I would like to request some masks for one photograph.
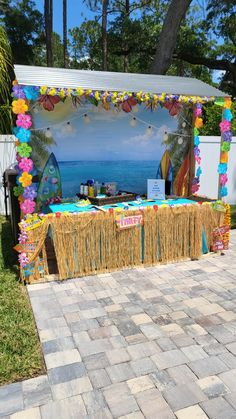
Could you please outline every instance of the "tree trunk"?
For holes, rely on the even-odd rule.
[[[46,52],[47,66],[52,68],[53,64],[52,41],[53,18],[53,0],[44,0],[44,15],[45,23],[46,43]]]
[[[160,36],[155,55],[154,61],[151,72],[154,74],[165,74],[171,65],[172,57],[176,43],[179,29],[181,22],[184,17],[189,6],[192,0],[172,0],[168,9],[167,14],[165,18]]]
[[[128,72],[129,67],[129,63],[128,46],[126,40],[125,38],[124,42],[124,48],[125,52],[124,59],[124,72]],[[130,8],[130,0],[125,0],[125,8],[124,21],[126,27],[127,23],[127,22],[129,18]],[[126,39],[127,34],[124,34],[124,36]]]
[[[107,19],[108,1],[110,0],[102,0],[102,69],[103,71],[107,71],[107,58],[108,54],[107,37]]]
[[[67,68],[68,66],[68,62],[67,45],[67,0],[63,0],[63,54],[64,68]]]

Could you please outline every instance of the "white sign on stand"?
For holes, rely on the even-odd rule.
[[[147,182],[147,198],[150,199],[165,199],[165,180],[161,179],[148,179]]]

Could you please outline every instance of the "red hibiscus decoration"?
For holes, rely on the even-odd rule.
[[[166,102],[164,105],[165,108],[169,110],[169,114],[172,116],[173,116],[177,115],[180,110],[182,106],[180,103],[173,101],[171,102]]]
[[[45,94],[47,95],[41,95],[38,99],[37,101],[42,105],[45,110],[49,111],[53,111],[54,109],[55,104],[59,103],[61,100],[59,96],[53,96],[49,95]]]
[[[124,111],[128,113],[132,111],[132,107],[136,105],[137,104],[137,100],[135,98],[131,97],[129,98],[123,102],[121,106],[123,110]]]

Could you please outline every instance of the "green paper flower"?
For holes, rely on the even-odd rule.
[[[194,131],[194,136],[198,136],[199,135],[199,131],[195,126]]]
[[[226,152],[228,152],[230,149],[230,143],[225,141],[224,141],[221,146],[221,151]]]
[[[14,196],[18,197],[19,196],[23,194],[24,190],[24,188],[20,185],[18,186],[16,186],[13,188],[14,192]]]
[[[31,153],[32,149],[27,143],[22,143],[18,146],[17,147],[17,151],[21,158],[22,157],[29,157]]]

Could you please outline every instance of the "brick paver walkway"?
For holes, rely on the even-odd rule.
[[[44,353],[48,374],[0,388],[0,416],[17,419],[76,419],[85,418],[169,419],[173,418],[184,419],[236,419],[236,231],[232,236],[230,249],[224,257],[210,257],[196,261],[139,269],[132,269],[114,273],[72,280],[61,283],[54,282],[29,286],[28,289]]]

